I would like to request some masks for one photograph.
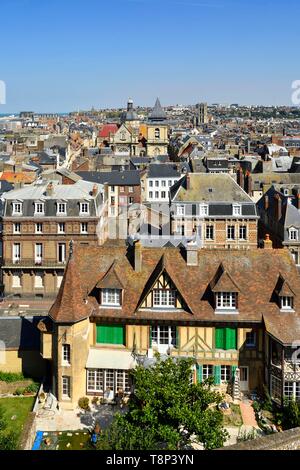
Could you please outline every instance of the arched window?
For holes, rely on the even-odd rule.
[[[155,139],[160,139],[160,130],[161,129],[157,128],[155,130]]]
[[[160,149],[159,148],[155,148],[154,153],[155,157],[156,156],[160,155]]]

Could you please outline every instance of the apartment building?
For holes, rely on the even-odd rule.
[[[181,173],[177,170],[177,166],[173,163],[169,163],[161,164],[156,163],[154,164],[150,164],[146,173],[143,178],[144,182],[144,189],[142,197],[143,201],[151,203],[151,202],[160,203],[167,202],[168,204],[170,197],[170,189],[181,177]]]
[[[7,192],[3,196],[3,231],[2,235],[3,251],[2,267],[3,279],[3,296],[15,298],[37,298],[52,297],[56,295],[61,283],[68,255],[69,240],[74,240],[86,246],[97,245],[104,214],[104,192],[103,185],[80,180],[73,184],[60,184],[56,181],[37,180],[33,185]]]

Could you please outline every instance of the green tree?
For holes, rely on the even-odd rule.
[[[183,359],[175,360],[171,358],[163,360],[157,355],[155,364],[147,369],[139,365],[132,373],[134,384],[134,392],[129,402],[129,409],[124,415],[116,414],[110,428],[101,435],[98,445],[98,449],[125,450],[152,450],[161,449],[176,450],[189,448],[192,442],[196,440],[204,445],[205,449],[221,448],[228,437],[228,433],[222,427],[222,414],[215,406],[223,399],[220,394],[212,390],[212,380],[208,379],[202,383],[191,384],[191,374],[194,361],[190,359]]]

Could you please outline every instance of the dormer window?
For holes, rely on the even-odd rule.
[[[293,309],[293,297],[291,296],[281,296],[280,298],[280,302],[281,310],[285,311],[289,311]]]
[[[153,292],[153,306],[157,308],[175,308],[176,302],[176,292],[172,290],[162,289],[154,289]]]
[[[185,214],[185,207],[184,205],[181,205],[177,206],[177,215],[180,216],[184,216]]]
[[[241,206],[239,205],[233,205],[233,216],[240,216],[241,214]]]
[[[83,215],[88,215],[89,213],[89,204],[86,202],[82,203],[80,203],[80,214]]]
[[[101,305],[104,306],[120,306],[121,304],[121,291],[120,289],[116,289],[104,288],[101,292]]]
[[[294,228],[290,228],[289,231],[289,240],[294,241],[298,241],[298,230]]]
[[[236,310],[237,308],[237,293],[235,292],[217,292],[216,295],[216,310]]]
[[[14,203],[13,204],[13,210],[12,215],[22,215],[22,203],[20,202],[16,202]]]
[[[200,207],[200,216],[208,216],[208,205],[206,204],[201,204]]]
[[[36,202],[35,205],[35,210],[34,215],[44,215],[44,203],[40,202]]]
[[[66,215],[66,203],[57,203],[57,215]]]

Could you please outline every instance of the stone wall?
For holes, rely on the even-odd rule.
[[[260,438],[243,442],[230,446],[228,446],[217,450],[231,450],[229,451],[240,450],[254,451],[263,450],[300,450],[300,427],[278,433],[271,434]]]

